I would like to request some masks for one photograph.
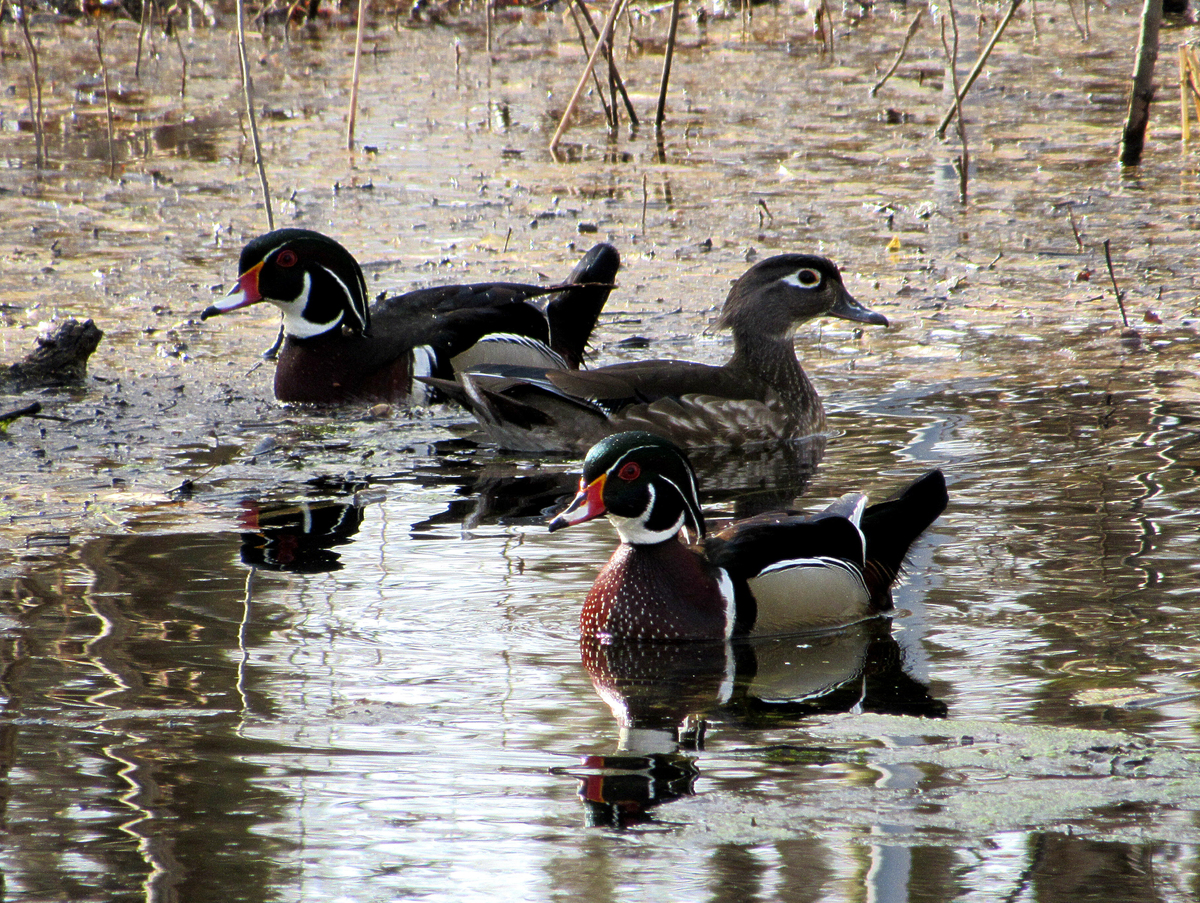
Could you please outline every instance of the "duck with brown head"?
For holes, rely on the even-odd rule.
[[[837,266],[826,258],[804,254],[784,254],[758,262],[732,285],[717,325],[733,332],[734,355],[722,367],[672,360],[633,361],[584,371],[528,371],[473,369],[460,374],[458,386],[445,386],[447,393],[471,409],[491,440],[504,447],[524,451],[583,451],[606,435],[641,428],[694,448],[739,447],[788,441],[812,435],[825,429],[825,413],[820,397],[797,359],[792,339],[798,326],[815,317],[830,316],[866,324],[887,325],[887,318],[861,305],[846,289]]]

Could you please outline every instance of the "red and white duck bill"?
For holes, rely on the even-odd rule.
[[[552,518],[548,524],[551,532],[562,528],[589,521],[606,514],[607,510],[603,501],[603,490],[606,477],[602,475],[588,485],[581,479],[578,493],[566,509]]]
[[[239,276],[237,283],[223,299],[210,306],[204,313],[204,317],[238,310],[264,300],[259,290],[259,275],[263,266],[261,262]]]

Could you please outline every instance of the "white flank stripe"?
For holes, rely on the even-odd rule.
[[[415,346],[412,351],[412,387],[410,395],[411,402],[418,405],[429,405],[433,392],[432,387],[417,381],[417,377],[428,377],[433,375],[436,358],[436,353],[430,345]]]
[[[732,581],[726,569],[720,568],[718,572],[717,582],[719,591],[725,602],[725,640],[731,639],[736,619],[736,608],[735,589]],[[727,670],[726,681],[730,681],[731,677],[728,672],[731,658],[727,656]],[[722,692],[726,690],[723,685]]]
[[[862,573],[857,567],[850,563],[838,558],[823,556],[808,558],[800,558],[776,562],[762,569],[755,577],[761,577],[765,575],[795,568],[806,568],[824,570],[842,571],[853,577],[856,583],[861,586],[864,594],[867,590]]]

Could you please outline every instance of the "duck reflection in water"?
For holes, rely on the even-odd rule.
[[[948,501],[944,477],[936,470],[919,478],[890,500],[867,507],[864,494],[847,494],[814,516],[781,511],[736,521],[710,536],[699,504],[696,474],[683,450],[670,441],[642,431],[612,435],[588,451],[576,499],[549,523],[552,531],[607,515],[622,541],[588,593],[580,618],[583,660],[598,692],[611,708],[621,730],[621,753],[678,757],[677,732],[682,720],[719,713],[752,726],[819,712],[858,710],[941,716],[945,708],[903,671],[901,653],[881,615],[892,608],[890,589],[913,542],[941,514]],[[603,803],[618,822],[663,801],[658,787],[690,787],[690,783],[652,781],[640,799],[615,802],[601,796],[607,770],[591,762],[583,787],[592,808]]]
[[[906,672],[904,652],[891,633],[891,619],[878,617],[829,632],[722,642],[686,642],[668,643],[582,637],[581,658],[597,693],[613,713],[619,732],[616,753],[585,756],[580,770],[568,770],[578,780],[590,825],[628,826],[648,819],[652,808],[690,794],[699,771],[697,757],[710,724],[743,731],[776,729],[814,715],[859,712],[941,718],[947,714],[946,704],[933,696],[927,686]]]
[[[406,478],[425,488],[452,488],[456,497],[442,511],[412,525],[414,537],[448,526],[460,526],[467,530],[490,524],[529,526],[541,525],[573,496],[578,484],[578,472],[562,461],[547,457],[533,464],[497,458],[466,440],[451,440],[437,443],[427,464],[417,464]],[[710,503],[727,505],[738,518],[787,507],[794,499],[803,494],[825,450],[825,436],[815,437],[735,452],[706,449],[692,455],[692,465],[706,487],[705,498]]]
[[[367,502],[362,496],[356,494],[346,499],[332,499],[267,503],[243,499],[240,520],[242,528],[240,558],[247,566],[269,570],[311,574],[336,571],[343,567],[340,554],[333,550],[338,546],[350,543],[361,527]]]

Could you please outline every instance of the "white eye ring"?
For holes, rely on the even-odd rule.
[[[782,278],[781,282],[803,289],[812,289],[817,287],[821,284],[823,276],[816,270],[811,268],[800,268],[794,273]]]

